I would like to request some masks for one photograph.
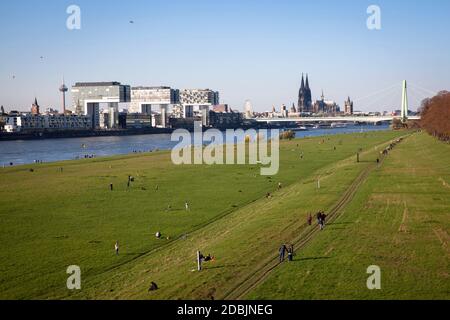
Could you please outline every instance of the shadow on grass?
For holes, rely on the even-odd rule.
[[[332,222],[334,223],[330,223],[326,224],[329,226],[336,225],[350,225],[355,223],[353,222]]]
[[[243,267],[247,265],[241,264],[229,264],[231,265],[227,265],[211,266],[207,266],[203,265],[203,269],[205,270],[209,270],[220,269],[226,268]]]
[[[324,260],[332,258],[333,257],[305,257],[307,258],[294,259],[293,263],[294,262],[298,262],[314,260]]]

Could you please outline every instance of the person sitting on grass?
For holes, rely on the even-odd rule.
[[[209,254],[202,259],[206,262],[210,261],[214,261],[216,259],[212,256],[210,255],[212,254]]]
[[[149,291],[154,291],[158,290],[158,287],[156,283],[152,281],[151,284],[151,285],[148,291],[151,292]]]

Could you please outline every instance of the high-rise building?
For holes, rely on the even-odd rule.
[[[121,84],[120,82],[88,82],[86,83],[77,83],[73,86],[71,91],[74,105],[77,113],[78,114],[88,115],[92,117],[92,123],[94,128],[100,128],[100,106],[108,110],[110,117],[118,114],[119,103],[126,103],[131,101],[131,91],[130,86]],[[117,119],[117,117],[112,117],[113,119]],[[114,126],[118,124],[115,122]]]
[[[182,105],[183,109],[184,118],[195,117],[200,117],[202,120],[202,126],[209,126],[209,111],[212,107],[212,106],[220,104],[219,97],[219,92],[208,89],[185,89],[180,91],[180,104]]]
[[[131,101],[129,109],[128,108],[129,113],[143,113],[150,114],[151,112],[152,106],[158,107],[159,106],[163,106],[174,105],[179,103],[179,90],[173,89],[169,87],[160,86],[158,87],[133,87],[131,90]]]
[[[210,106],[219,104],[219,92],[208,89],[185,89],[180,91],[180,102],[182,105],[201,106]]]
[[[299,91],[298,108],[298,112],[303,113],[309,113],[313,111],[312,108],[312,97],[311,90],[309,86],[309,84],[308,73],[306,76],[306,84],[303,74],[302,75],[301,86]]]

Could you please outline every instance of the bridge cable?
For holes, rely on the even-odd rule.
[[[392,89],[400,87],[399,86],[396,82],[396,84],[390,86],[386,88],[370,94],[364,97],[356,99],[353,99],[354,102],[356,102],[367,99],[371,97],[376,96],[384,92],[388,91]]]

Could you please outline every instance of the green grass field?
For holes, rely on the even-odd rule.
[[[168,152],[0,169],[0,242],[3,246],[0,261],[0,298],[5,299],[195,299],[226,298],[236,291],[237,286],[262,267],[262,262],[275,255],[280,244],[289,241],[308,230],[305,217],[308,212],[331,208],[363,170],[374,163],[379,152],[385,145],[406,132],[373,132],[362,134],[344,135],[286,141],[281,144],[279,174],[271,178],[259,176],[259,166],[173,166]],[[378,171],[373,172],[338,220],[297,254],[295,263],[280,266],[273,270],[264,282],[248,294],[248,298],[275,298],[286,299],[309,298],[449,298],[448,269],[449,186],[450,180],[449,147],[421,134],[410,137],[393,152]],[[383,290],[375,292],[364,289],[367,265],[379,263],[383,273]],[[66,268],[70,265],[80,265],[82,272],[82,291],[69,291],[66,287]],[[216,256],[216,261],[206,264],[202,272],[192,272],[196,268],[195,253],[197,249]],[[155,281],[161,289],[149,294],[148,289],[151,281]],[[126,187],[128,174],[137,178],[130,189]],[[120,242],[121,252],[118,257],[114,252],[115,240]],[[355,153],[360,147],[365,151],[357,164]],[[153,234],[160,230],[165,238],[158,241]],[[190,212],[184,209],[185,200],[190,203]],[[264,198],[267,192],[274,193],[271,199]],[[321,179],[321,189],[317,189],[317,177]],[[109,183],[114,183],[114,192],[109,191]],[[279,181],[283,184],[283,189],[276,191]]]
[[[450,299],[450,250],[449,246],[450,214],[450,147],[424,134],[415,134],[401,144],[390,154],[381,168],[372,174],[340,217],[298,254],[295,262],[283,265],[270,275],[266,281],[246,298],[255,299]],[[381,270],[381,290],[367,290],[366,281],[369,276],[366,272],[369,265],[378,265]]]

